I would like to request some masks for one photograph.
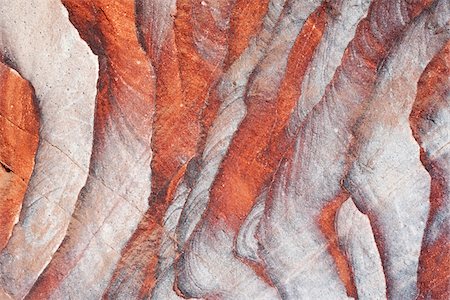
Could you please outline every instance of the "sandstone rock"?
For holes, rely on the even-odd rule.
[[[358,26],[354,39],[350,42],[343,59],[321,101],[314,107],[301,126],[294,149],[281,163],[274,180],[266,205],[266,212],[258,231],[262,245],[261,254],[267,266],[269,274],[279,285],[280,292],[290,298],[304,297],[325,298],[346,298],[346,293],[339,278],[337,269],[327,248],[328,243],[319,222],[324,209],[332,203],[340,203],[348,198],[348,194],[341,185],[346,175],[353,153],[349,152],[352,139],[351,131],[374,91],[378,71],[397,40],[411,22],[411,28],[415,28],[414,17],[422,10],[428,7],[423,3],[406,4],[400,1],[376,1],[371,4],[367,17]],[[375,17],[383,12],[390,13],[389,24]],[[392,7],[404,9],[399,10]]]
[[[153,114],[154,78],[152,66],[137,41],[134,17],[134,5],[126,1],[117,1],[112,4],[107,1],[74,1],[68,0],[63,2],[68,9],[71,21],[79,30],[82,38],[86,40],[91,48],[98,56],[100,66],[94,125],[94,139],[88,178],[78,197],[78,201],[69,226],[66,237],[51,262],[26,298],[33,299],[45,298],[58,299],[66,297],[100,298],[106,288],[119,258],[121,251],[148,207],[151,184],[150,180],[151,142]],[[84,286],[82,290],[73,289],[73,285]]]
[[[448,143],[450,121],[449,86],[450,4],[445,0],[252,0],[39,0],[0,0],[0,299],[447,299],[450,294],[449,168]]]
[[[2,197],[0,200],[0,251],[4,248],[12,233],[13,226],[17,223],[27,185],[33,170],[34,164],[34,159],[38,144],[39,119],[34,97],[34,92],[30,84],[19,75],[15,70],[0,62],[0,162],[1,166],[0,171],[0,194]]]
[[[369,218],[358,210],[351,198],[345,201],[339,209],[336,219],[336,229],[340,247],[348,258],[351,267],[358,299],[386,299],[386,282],[380,257],[375,240]]]
[[[28,1],[2,0],[0,11],[0,48],[3,56],[7,58],[22,76],[31,83],[35,91],[37,107],[40,115],[39,146],[36,154],[34,171],[30,180],[24,200],[20,218],[6,247],[0,254],[0,286],[14,298],[23,298],[27,293],[51,259],[64,237],[80,190],[86,180],[92,145],[93,123],[98,66],[95,57],[68,19],[67,11],[58,0]]]
[[[430,212],[428,218],[421,252],[419,274],[419,298],[427,298],[444,299],[450,296],[450,250],[450,231],[449,172],[450,168],[448,146],[450,134],[449,86],[450,74],[449,64],[450,60],[450,45],[448,41],[445,46],[433,59],[426,68],[419,81],[417,94],[410,118],[413,133],[421,148],[421,159],[431,178]]]

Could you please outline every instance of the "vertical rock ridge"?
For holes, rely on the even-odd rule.
[[[419,17],[392,51],[380,72],[377,87],[366,111],[354,131],[356,148],[354,152],[356,159],[350,170],[347,187],[351,192],[356,205],[368,216],[374,229],[376,239],[383,264],[387,282],[387,293],[389,298],[400,299],[404,297],[413,298],[417,296],[416,289],[419,256],[426,220],[429,210],[430,178],[419,158],[419,148],[411,133],[410,125],[408,120],[415,98],[417,82],[425,67],[435,54],[439,51],[450,36],[447,26],[449,19],[447,12],[450,8],[447,1],[437,1]],[[382,181],[389,182],[381,186]],[[403,48],[412,49],[404,52]],[[405,87],[409,92],[404,92]]]
[[[419,299],[425,299],[429,298],[442,299],[449,297],[450,293],[450,255],[449,248],[450,244],[449,211],[449,156],[448,152],[449,132],[449,94],[449,80],[450,42],[446,44],[428,65],[418,82],[417,94],[410,118],[411,127],[415,138],[421,147],[421,160],[431,177],[430,211],[422,244],[418,277]]]
[[[39,141],[34,170],[29,182],[20,217],[7,246],[0,255],[0,286],[14,299],[24,297],[51,259],[64,237],[80,190],[86,181],[93,137],[93,120],[98,69],[97,60],[68,19],[67,11],[58,0],[34,1],[19,1],[3,0],[0,11],[0,47],[2,51],[23,77],[31,83],[35,90],[37,107],[40,113]],[[79,79],[74,82],[73,77],[79,75]]]
[[[380,257],[368,217],[360,212],[356,207],[351,198],[346,200],[338,210],[336,224],[336,230],[340,247],[345,253],[351,267],[357,293],[357,299],[386,299],[386,284]]]
[[[202,282],[198,283],[197,274],[202,269],[197,269],[190,260],[199,255],[205,260],[204,254],[208,255],[206,261],[213,260],[234,261],[234,267],[244,276],[253,276],[250,268],[235,258],[230,250],[234,244],[234,236],[226,232],[214,236],[215,229],[209,228],[204,224],[214,227],[216,218],[230,229],[238,230],[239,226],[234,215],[238,212],[246,214],[245,206],[248,213],[253,205],[247,203],[254,200],[257,196],[257,191],[253,191],[253,199],[235,201],[236,196],[242,197],[247,196],[252,197],[252,192],[244,184],[252,185],[251,181],[247,182],[243,179],[267,180],[263,174],[265,170],[255,165],[248,166],[248,171],[254,171],[255,177],[250,177],[243,167],[247,163],[256,163],[257,157],[252,157],[253,153],[257,154],[264,144],[264,138],[270,137],[270,130],[277,126],[275,118],[270,121],[268,113],[274,110],[280,110],[278,116],[283,120],[283,112],[288,118],[289,106],[293,107],[296,97],[286,98],[291,99],[291,105],[282,102],[286,99],[282,96],[277,104],[277,93],[282,81],[291,48],[299,35],[296,51],[304,50],[303,46],[307,44],[309,48],[304,52],[312,54],[323,30],[325,18],[318,10],[316,15],[308,19],[311,23],[306,25],[305,31],[300,33],[304,23],[308,17],[320,4],[315,2],[303,5],[299,3],[287,2],[287,7],[274,29],[274,35],[269,44],[267,54],[257,66],[252,75],[244,100],[247,107],[247,113],[233,137],[229,149],[220,166],[219,172],[213,183],[207,210],[192,237],[195,242],[189,240],[188,251],[184,251],[177,270],[179,288],[189,296],[204,297],[209,294],[209,289],[223,289],[224,297],[232,297],[233,293],[242,293],[241,297],[250,297],[254,292],[249,288],[245,291],[231,291],[230,286],[239,285],[239,280],[230,276],[226,277],[221,274],[223,282],[219,283],[216,279],[201,277]],[[222,239],[218,243],[224,248],[219,250],[209,248],[215,241],[214,237]],[[258,126],[260,131],[269,136],[259,135],[255,140],[248,137],[255,136],[255,130]],[[299,23],[289,23],[290,19],[301,19]],[[306,68],[297,61],[299,70]],[[220,274],[210,273],[209,276],[214,278]],[[300,43],[304,38],[309,42]],[[265,100],[260,95],[268,95]],[[189,277],[186,272],[194,272]],[[307,53],[304,63],[308,62]],[[268,80],[273,82],[269,85],[266,84]],[[297,71],[288,69],[288,73]],[[279,57],[275,64],[274,57]],[[265,123],[259,125],[258,120]],[[196,212],[202,213],[197,207]],[[233,153],[237,150],[240,155]],[[292,54],[294,62],[296,56]],[[277,65],[276,72],[273,65]],[[208,263],[204,261],[206,269]]]
[[[201,159],[201,164],[199,172],[192,190],[187,198],[185,206],[180,217],[180,225],[177,229],[177,234],[181,249],[200,219],[202,213],[206,206],[208,199],[208,192],[218,171],[219,165],[223,158],[230,144],[231,139],[245,115],[246,111],[246,106],[244,102],[246,91],[250,78],[258,64],[263,57],[265,52],[264,45],[269,43],[277,20],[281,14],[285,1],[283,0],[272,0],[269,5],[269,10],[263,21],[263,26],[258,36],[234,63],[230,67],[226,73],[222,76],[216,88],[212,93],[213,97],[217,97],[220,104],[217,115],[212,124],[205,139]]]
[[[113,3],[106,1],[80,1],[64,0],[64,5],[68,8],[71,20],[80,31],[82,36],[99,56],[100,66],[94,128],[94,142],[88,179],[80,194],[66,237],[49,265],[27,297],[27,299],[73,297],[100,297],[106,288],[115,266],[120,257],[120,252],[148,207],[148,198],[150,194],[150,164],[152,153],[150,148],[154,99],[154,76],[151,64],[138,44],[134,18],[134,5],[128,1],[117,1]],[[85,289],[77,291],[72,289],[73,284],[82,284]],[[134,76],[132,72],[137,72],[138,76]]]
[[[269,274],[286,297],[314,297],[319,299],[332,297],[347,298],[331,256],[326,249],[328,243],[316,222],[325,207],[334,200],[345,201],[349,195],[340,187],[346,173],[346,157],[351,141],[351,130],[366,102],[372,94],[377,76],[377,68],[383,63],[395,42],[403,33],[415,15],[399,15],[397,10],[390,7],[403,7],[403,13],[409,5],[420,5],[424,10],[427,6],[422,3],[407,4],[401,1],[373,1],[366,18],[359,23],[354,39],[350,43],[338,68],[322,99],[306,117],[297,136],[294,150],[281,163],[276,175],[266,206],[265,214],[258,232],[262,247],[260,254],[267,266]],[[378,16],[383,13],[390,15],[389,24],[382,23],[387,19],[379,20]],[[371,41],[369,45],[364,45],[361,41]],[[296,243],[289,239],[296,235]],[[292,257],[296,257],[296,264],[292,263]],[[316,149],[312,153],[305,149]],[[308,269],[307,274],[301,271]]]
[[[123,257],[115,273],[112,286],[118,277],[125,281],[124,277],[130,267],[140,274],[129,280],[142,282],[141,295],[154,286],[155,280],[156,261],[153,257],[158,254],[161,231],[161,224],[164,213],[173,200],[168,195],[168,187],[179,180],[178,175],[183,166],[195,156],[201,136],[200,118],[210,88],[221,74],[226,52],[223,48],[228,34],[228,19],[234,0],[204,2],[179,0],[166,3],[162,1],[139,1],[138,27],[147,50],[155,65],[157,78],[156,89],[156,111],[152,144],[154,155],[152,162],[152,195],[150,199],[150,207],[123,253]],[[126,261],[135,261],[138,256],[142,263],[142,268],[137,270]]]

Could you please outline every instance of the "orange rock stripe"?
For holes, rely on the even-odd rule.
[[[0,251],[5,247],[12,233],[13,228],[18,219],[26,189],[34,166],[34,160],[37,149],[39,138],[39,119],[37,109],[34,103],[34,91],[30,84],[17,73],[3,63],[0,58]]]
[[[150,64],[137,40],[134,18],[134,3],[129,1],[109,1],[97,0],[93,1],[63,0],[63,4],[67,7],[71,21],[79,31],[81,36],[99,57],[99,78],[97,86],[98,92],[96,100],[96,106],[94,128],[94,145],[91,159],[90,176],[94,176],[96,169],[95,164],[103,160],[103,151],[105,143],[108,138],[108,130],[120,131],[125,129],[131,131],[135,138],[145,143],[150,143],[153,108],[153,90],[152,79],[154,75]],[[54,291],[70,273],[84,254],[88,246],[85,241],[77,242],[72,238],[69,232],[57,252],[28,295],[26,299],[42,299],[50,297]],[[72,246],[77,243],[83,245],[80,250],[73,250]]]
[[[425,153],[423,148],[421,148],[421,160],[431,177],[430,212],[421,252],[418,282],[419,295],[418,299],[448,299],[450,295],[450,233],[449,228],[444,226],[438,234],[436,240],[432,241],[428,241],[428,235],[433,235],[431,227],[433,222],[440,210],[445,210],[445,207],[450,205],[447,201],[450,192],[448,189],[448,183],[444,177],[442,167],[432,161]],[[435,105],[440,105],[437,99],[445,103],[445,97],[448,97],[450,72],[449,64],[450,60],[450,42],[448,42],[444,48],[436,55],[426,68],[419,81],[416,99],[410,119],[411,125],[415,139],[420,143],[421,139],[420,132],[426,130],[426,128],[422,128],[421,123],[428,118],[430,112],[434,112],[435,109],[440,109]]]
[[[157,80],[156,113],[152,146],[154,153],[152,165],[153,176],[151,206],[131,239],[122,253],[122,258],[110,284],[111,288],[119,278],[128,272],[126,268],[135,268],[128,262],[136,260],[140,256],[140,262],[144,262],[145,269],[132,271],[142,282],[140,297],[144,297],[154,286],[156,282],[155,275],[160,238],[162,233],[161,223],[165,212],[173,200],[172,186],[176,186],[183,175],[186,162],[180,169],[180,165],[198,154],[203,148],[206,134],[214,119],[220,105],[215,83],[223,71],[223,65],[224,55],[211,60],[206,60],[201,57],[193,41],[194,30],[190,13],[197,11],[201,14],[198,7],[193,7],[189,1],[182,0],[178,2],[177,12],[173,31],[159,52],[159,61],[155,61]],[[258,31],[264,15],[260,14],[257,18],[248,19],[240,18],[230,26],[240,27],[244,24],[254,29],[244,34],[231,38],[228,43],[232,49],[236,44],[248,42],[249,36]],[[211,31],[218,44],[223,45],[227,44],[227,37],[229,33],[208,24],[214,24],[212,20],[206,16],[203,21],[204,27]],[[143,40],[146,44],[144,48],[154,49],[148,22],[139,17]],[[231,12],[231,0],[224,3],[223,14]],[[148,55],[156,56],[150,49]],[[194,5],[203,5],[200,2]]]
[[[242,53],[246,49],[251,38],[256,36],[256,35],[261,29],[263,19],[268,9],[269,0],[259,0],[253,1],[241,0],[237,0],[233,10],[232,16],[230,20],[230,32],[228,53],[225,65],[230,66]]]
[[[300,94],[300,86],[307,67],[321,38],[327,18],[323,5],[309,17],[297,38],[289,57],[284,79],[280,85],[278,95],[256,96],[247,101],[248,105],[247,114],[235,135],[211,191],[211,198],[207,217],[214,221],[216,215],[222,219],[237,232],[251,209],[261,189],[270,179],[289,142],[282,139],[275,140],[271,142],[281,144],[280,149],[266,148],[269,141],[275,136],[282,135],[287,124],[291,112]]]

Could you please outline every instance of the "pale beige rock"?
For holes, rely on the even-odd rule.
[[[382,70],[373,98],[370,102],[360,124],[355,131],[355,135],[360,145],[354,152],[356,159],[348,176],[347,185],[357,206],[368,215],[377,233],[376,238],[382,256],[388,291],[388,297],[395,299],[416,298],[417,275],[420,251],[429,209],[430,177],[420,161],[419,146],[413,137],[410,127],[409,117],[415,98],[418,80],[427,65],[450,37],[449,23],[450,17],[450,3],[446,1],[437,1],[431,10],[420,17],[399,43]],[[410,51],[403,51],[405,47]]]
[[[339,244],[348,258],[352,269],[359,299],[386,299],[386,285],[385,278],[380,256],[375,241],[369,219],[357,209],[351,197],[343,203],[338,212],[336,219],[336,229],[339,240]]]
[[[93,121],[98,67],[97,60],[68,19],[67,11],[58,0],[29,1],[15,0],[0,0],[0,48],[13,63],[24,78],[30,81],[35,90],[41,118],[40,131],[40,140],[34,172],[31,178],[25,198],[21,216],[8,245],[0,255],[0,284],[6,292],[16,298],[23,298],[48,263],[64,237],[78,194],[86,179],[92,143]]]
[[[441,34],[436,41],[432,39],[424,26],[424,18],[434,18],[426,11],[418,21],[413,19],[412,7],[407,11],[408,5],[402,1],[377,1],[373,2],[366,21],[361,22],[354,38],[347,49],[342,62],[324,96],[307,117],[300,130],[293,153],[281,163],[272,187],[272,194],[258,233],[262,246],[260,253],[267,266],[268,273],[287,298],[311,297],[316,299],[347,298],[347,294],[339,277],[335,263],[327,249],[328,243],[319,225],[320,215],[329,204],[346,200],[348,195],[343,188],[342,183],[347,173],[348,161],[352,159],[354,149],[352,131],[361,113],[369,104],[371,95],[381,94],[383,90],[374,88],[384,84],[384,78],[389,82],[389,72],[384,72],[376,83],[377,69],[385,64],[397,67],[406,63],[409,52],[403,49],[420,49],[420,54],[431,40],[437,43],[446,36]],[[397,249],[406,248],[402,253],[413,260],[418,258],[417,245],[422,227],[421,220],[411,216],[409,219],[415,236],[409,240],[411,248],[407,250],[404,243],[397,243]],[[382,12],[388,12],[390,23],[386,24],[375,16]],[[384,238],[393,240],[399,237],[386,226]],[[383,51],[370,46],[366,40],[372,41],[377,37],[378,47],[385,47]],[[403,36],[403,32],[406,28],[410,25],[398,47],[393,47],[395,41]],[[393,215],[396,210],[392,206],[382,212]],[[383,127],[383,121],[378,123],[364,122],[371,129],[376,123]],[[404,260],[392,253],[395,257],[394,261],[400,265]],[[376,187],[383,189],[385,184],[378,181]],[[408,280],[414,281],[414,274],[408,273]],[[365,184],[367,180],[360,182],[360,187],[371,187]],[[383,63],[386,53],[390,53],[387,63]],[[371,140],[361,139],[358,143],[365,143]],[[438,11],[435,7],[432,13],[438,15]],[[389,167],[390,163],[383,163],[382,166]],[[407,161],[415,156],[407,156]],[[388,225],[390,219],[384,218]],[[396,282],[387,282],[393,286]],[[412,76],[411,83],[416,82]],[[365,197],[369,202],[373,199]],[[433,52],[430,47],[429,55]],[[413,38],[419,34],[420,38]],[[392,226],[396,225],[393,219]]]

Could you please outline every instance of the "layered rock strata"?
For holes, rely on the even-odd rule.
[[[450,296],[449,163],[448,148],[450,132],[449,80],[450,4],[445,0],[252,0],[79,0],[0,0],[0,299],[446,299]]]

